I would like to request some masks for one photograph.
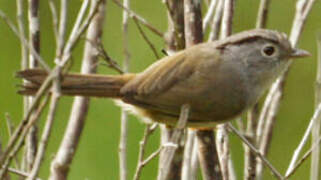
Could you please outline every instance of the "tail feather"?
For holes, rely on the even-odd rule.
[[[67,95],[76,96],[74,95],[85,96],[107,97],[116,98],[121,97],[120,90],[127,82],[135,76],[134,74],[118,75],[99,75],[79,74],[75,74],[69,73],[71,74],[66,74],[62,75],[61,88],[62,94]],[[24,95],[34,95],[37,91],[48,74],[44,70],[38,69],[28,69],[26,70],[17,72],[17,77],[27,80],[27,83],[23,84],[21,89],[17,92]]]

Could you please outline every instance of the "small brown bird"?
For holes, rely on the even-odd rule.
[[[281,73],[285,70],[290,59],[308,56],[309,52],[293,48],[284,33],[269,30],[257,29],[239,33],[218,41],[199,44],[179,52],[171,56],[165,57],[151,65],[143,72],[136,74],[112,75],[95,75],[69,74],[63,75],[61,84],[62,94],[67,95],[91,96],[111,98],[121,100],[120,105],[141,117],[169,125],[175,125],[178,120],[182,104],[189,104],[191,108],[187,126],[197,128],[210,128],[221,122],[230,120],[237,116],[257,102],[264,92]],[[38,69],[30,69],[18,72],[18,76],[29,81],[19,92],[26,95],[34,95],[47,75],[45,71]]]

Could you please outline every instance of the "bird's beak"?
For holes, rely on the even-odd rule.
[[[290,55],[291,58],[300,58],[304,57],[311,56],[311,55],[308,51],[300,49],[294,48],[292,51],[292,53]]]

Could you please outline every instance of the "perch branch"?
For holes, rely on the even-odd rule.
[[[160,160],[164,161],[161,164],[164,166],[160,167],[160,171],[157,178],[159,180],[163,180],[167,179],[168,174],[169,174],[171,162],[173,159],[176,150],[179,145],[178,145],[181,138],[188,119],[190,108],[191,107],[187,104],[184,104],[183,106],[182,104],[180,116],[173,133],[168,143],[164,145],[164,149],[162,150],[166,153],[164,153],[164,157]]]

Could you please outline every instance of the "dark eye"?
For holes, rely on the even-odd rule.
[[[264,54],[264,55],[268,56],[272,56],[275,52],[275,47],[270,45],[263,47],[262,51]]]

